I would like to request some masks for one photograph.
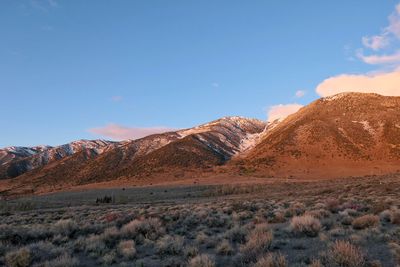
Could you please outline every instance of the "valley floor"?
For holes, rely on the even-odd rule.
[[[315,181],[276,180],[260,183],[256,180],[244,178],[240,183],[220,185],[198,181],[179,184],[107,189],[100,186],[96,189],[64,192],[22,198],[0,202],[0,266],[191,266],[335,266],[399,266],[400,259],[400,175],[395,175]]]

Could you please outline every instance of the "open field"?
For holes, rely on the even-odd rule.
[[[104,189],[95,189],[87,191],[62,192],[46,195],[28,197],[0,202],[0,266],[175,266],[396,266],[400,264],[400,175],[389,175],[382,177],[377,176],[318,181],[288,181],[259,184],[162,186]]]

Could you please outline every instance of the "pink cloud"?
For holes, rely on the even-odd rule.
[[[343,92],[352,92],[373,93],[377,93],[382,95],[393,96],[400,96],[400,70],[396,70],[396,71],[380,73],[355,75],[345,74],[329,78],[320,83],[316,88],[316,92],[323,97],[332,95]]]
[[[292,114],[296,112],[301,108],[304,106],[299,104],[293,103],[295,104],[282,104],[269,107],[268,112],[268,121],[271,122],[275,121],[276,120],[281,120]]]
[[[391,64],[400,63],[400,51],[397,51],[396,53],[389,55],[376,55],[366,56],[361,53],[358,53],[357,56],[363,61],[368,64],[378,65],[383,64]]]
[[[177,130],[172,128],[166,127],[150,127],[146,128],[134,127],[128,127],[115,124],[109,124],[103,127],[93,128],[88,130],[90,133],[106,137],[115,140],[138,139],[149,135],[167,132]]]

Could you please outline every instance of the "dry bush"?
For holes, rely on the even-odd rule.
[[[259,255],[268,251],[272,243],[273,239],[273,235],[267,224],[261,224],[256,226],[256,228],[251,231],[249,235],[245,244],[240,247],[240,252],[242,253],[243,261],[246,262],[254,261]]]
[[[390,215],[390,222],[393,224],[400,224],[400,210],[396,208],[395,208],[391,210]]]
[[[340,202],[336,199],[328,199],[325,203],[325,207],[331,212],[335,213],[339,211],[340,207]]]
[[[214,267],[215,265],[214,260],[209,256],[205,254],[201,254],[193,258],[189,261],[188,267]]]
[[[316,259],[312,260],[311,265],[310,263],[309,267],[322,267],[322,265],[320,261],[321,260],[317,260]]]
[[[188,246],[184,248],[184,254],[185,258],[192,258],[198,255],[199,252],[197,247],[193,246]]]
[[[225,232],[225,237],[233,242],[238,243],[243,243],[246,241],[246,237],[248,233],[248,230],[245,228],[237,225]]]
[[[233,249],[229,241],[227,240],[223,240],[217,247],[217,253],[221,255],[231,255],[233,253]]]
[[[352,225],[354,229],[363,229],[371,227],[374,227],[379,225],[379,216],[369,214],[357,218],[353,220]]]
[[[279,253],[268,253],[268,254],[261,257],[257,260],[257,262],[252,266],[255,267],[285,267],[287,266],[287,262],[285,257]]]
[[[160,221],[158,218],[147,218],[149,219],[141,220],[134,220],[125,225],[121,228],[121,234],[125,237],[131,238],[135,238],[139,235],[142,235],[144,238],[152,240],[156,240],[158,237],[162,236],[165,232],[165,230]]]
[[[200,232],[197,234],[195,239],[197,244],[204,244],[209,238],[209,236],[205,233],[201,231],[202,232]]]
[[[136,254],[136,250],[135,243],[133,240],[122,240],[124,241],[120,241],[118,245],[118,250],[119,254],[126,258],[130,259],[134,258]]]
[[[360,267],[364,266],[365,262],[364,256],[360,249],[347,241],[336,241],[333,245],[327,252],[325,258],[325,265],[335,267]]]
[[[79,262],[78,259],[67,254],[64,254],[50,261],[46,261],[43,265],[45,267],[74,267],[79,266]]]
[[[103,254],[106,249],[106,246],[101,237],[102,236],[96,235],[90,235],[90,236],[86,238],[85,237],[81,237],[76,241],[83,244],[84,249],[86,253],[89,253],[94,256],[92,257],[97,257]]]
[[[159,254],[172,255],[178,255],[183,249],[183,241],[184,243],[183,237],[179,236],[173,236],[167,235],[158,240],[156,244],[157,250]]]
[[[12,267],[25,267],[30,266],[30,264],[32,260],[31,251],[27,248],[21,248],[17,250],[9,252],[5,255],[5,259],[7,266]]]
[[[317,236],[319,232],[321,229],[321,224],[319,220],[309,215],[305,215],[301,216],[297,216],[293,217],[290,224],[290,228],[293,233],[298,234],[303,234],[307,236],[313,237]]]
[[[69,236],[73,234],[78,228],[78,226],[75,221],[74,221],[71,219],[67,219],[65,220],[60,220],[55,223],[52,228],[53,233],[56,234],[60,234],[65,236]]]
[[[400,245],[396,243],[392,242],[388,244],[390,245],[389,246],[391,250],[391,252],[393,255],[395,259],[397,264],[400,265]]]

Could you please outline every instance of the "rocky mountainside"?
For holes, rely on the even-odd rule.
[[[0,179],[13,178],[30,171],[44,166],[53,162],[55,162],[80,152],[85,151],[88,157],[92,157],[100,154],[118,144],[110,141],[98,140],[78,140],[70,143],[55,147],[48,146],[26,147],[8,147],[0,150]]]
[[[251,168],[258,169],[267,176],[306,176],[319,177],[379,174],[400,171],[400,97],[390,97],[373,94],[351,93],[343,93],[330,97],[322,98],[301,109],[284,120],[271,130],[267,132],[255,147],[246,155],[242,159],[241,163]]]
[[[15,175],[14,181],[18,186],[29,192],[39,190],[43,186],[49,186],[55,188],[60,186],[93,183],[118,179],[138,179],[161,173],[179,173],[183,170],[200,170],[224,164],[235,155],[240,152],[243,145],[243,141],[250,136],[261,132],[266,128],[266,123],[258,120],[239,117],[226,117],[193,128],[153,135],[135,140],[129,140],[116,143],[104,142],[104,146],[79,150],[75,149],[68,156],[60,157],[53,161],[48,161],[40,167],[29,169],[19,175]],[[32,158],[38,157],[39,153],[30,157],[15,161],[11,164],[7,164],[7,175],[2,178],[10,177],[11,170],[9,166],[20,166],[22,162],[30,162],[24,165],[30,166]]]
[[[0,150],[0,182],[1,194],[27,194],[60,190],[79,185],[117,182],[121,184],[150,184],[162,181],[167,182],[202,176],[214,176],[221,173],[233,178],[238,175],[247,175],[259,177],[298,178],[318,178],[341,177],[381,174],[400,172],[400,97],[390,97],[373,94],[351,93],[344,93],[333,96],[319,99],[286,118],[268,124],[258,120],[239,117],[226,117],[193,128],[153,135],[139,139],[120,142],[96,141],[79,141],[58,147],[8,148]]]

